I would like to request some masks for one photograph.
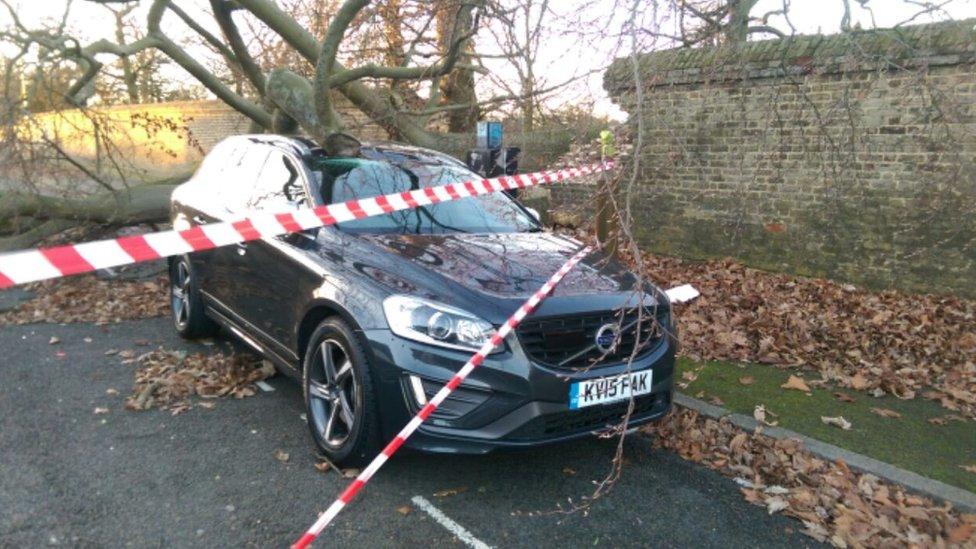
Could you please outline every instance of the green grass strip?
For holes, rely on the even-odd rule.
[[[809,395],[800,391],[781,388],[791,374],[803,377],[808,381],[818,379],[810,373],[756,364],[743,364],[716,361],[698,362],[687,359],[678,359],[678,380],[686,372],[696,372],[698,377],[680,392],[709,402],[717,397],[725,408],[751,416],[756,405],[762,404],[777,416],[766,416],[769,421],[778,421],[780,426],[976,493],[976,474],[965,470],[959,466],[976,464],[976,421],[950,421],[944,425],[935,425],[926,420],[953,413],[938,404],[918,397],[912,400],[901,400],[890,395],[876,398],[864,392],[843,389],[812,387]],[[820,416],[842,416],[852,423],[852,429],[846,430],[824,424]],[[901,418],[886,418],[870,412],[873,407],[890,409],[901,414]],[[842,402],[833,395],[842,392],[853,398],[855,402]],[[740,382],[740,378],[751,378],[755,381],[748,385]]]

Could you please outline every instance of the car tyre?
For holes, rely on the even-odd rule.
[[[171,260],[169,267],[171,314],[176,330],[181,337],[188,339],[194,339],[212,336],[218,332],[218,325],[206,315],[205,308],[199,292],[198,281],[193,270],[189,257],[184,255]]]
[[[379,448],[380,428],[373,386],[366,351],[352,328],[342,318],[330,317],[323,321],[312,334],[304,354],[302,382],[307,422],[313,439],[319,451],[333,462],[345,466],[362,466],[374,457]]]

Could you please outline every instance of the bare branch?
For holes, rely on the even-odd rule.
[[[214,17],[232,50],[238,66],[259,95],[264,96],[265,92],[266,80],[263,72],[250,54],[232,17],[233,10],[231,3],[226,0],[210,0]]]
[[[272,118],[270,114],[256,104],[235,93],[181,47],[163,34],[161,30],[161,20],[170,3],[168,0],[154,0],[147,19],[149,35],[157,41],[156,47],[179,65],[219,98],[226,103],[263,127],[272,127]]]
[[[175,14],[190,28],[202,37],[209,44],[217,50],[229,63],[234,64],[238,63],[234,52],[230,49],[218,38],[204,28],[178,6],[172,2],[168,2],[167,9],[171,11]]]

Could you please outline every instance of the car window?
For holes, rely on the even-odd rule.
[[[481,233],[539,231],[539,225],[505,193],[494,193],[456,200],[340,223],[338,228],[352,232],[429,234],[434,233],[462,232]],[[402,161],[398,163],[360,158],[327,158],[311,160],[310,168],[320,182],[323,203],[335,203],[474,179],[476,175],[461,166],[437,162]]]
[[[271,151],[258,174],[256,182],[244,209],[259,210],[279,211],[307,204],[307,198],[299,170],[284,154],[278,151]]]
[[[261,171],[268,157],[269,149],[262,145],[242,146],[224,168],[220,176],[222,188],[221,199],[228,211],[239,212],[246,210],[250,198],[254,191],[258,175]]]
[[[233,162],[239,161],[240,149],[233,141],[222,141],[216,145],[205,157],[200,166],[195,174],[196,178],[209,184],[212,183],[217,184],[221,181],[220,177],[225,168]]]

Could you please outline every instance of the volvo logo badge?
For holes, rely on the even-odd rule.
[[[598,329],[595,336],[595,343],[597,348],[603,352],[606,353],[612,352],[618,343],[619,335],[618,324],[605,324]]]

